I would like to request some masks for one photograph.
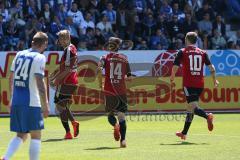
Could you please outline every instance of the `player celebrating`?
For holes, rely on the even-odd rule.
[[[57,73],[57,74],[50,78],[53,84],[57,85],[56,90],[54,101],[56,105],[56,107],[60,114],[60,118],[63,126],[65,129],[66,133],[64,137],[66,139],[73,139],[68,122],[68,120],[70,120],[72,124],[74,132],[74,137],[77,137],[79,133],[79,124],[80,123],[75,120],[73,115],[69,108],[71,104],[72,95],[73,95],[77,87],[78,82],[77,75],[77,50],[76,48],[71,42],[70,32],[67,30],[61,30],[58,34],[58,42],[60,46],[64,48],[64,52],[62,57],[61,58],[60,67]]]
[[[120,147],[124,148],[126,145],[125,134],[126,136],[126,128],[125,113],[127,110],[127,99],[126,95],[125,76],[130,77],[131,75],[130,67],[126,56],[122,54],[118,53],[117,53],[119,48],[122,43],[122,40],[118,38],[114,37],[110,37],[108,43],[107,48],[110,52],[110,53],[102,57],[99,64],[99,67],[105,70],[105,80],[104,84],[105,102],[106,111],[108,114],[108,120],[110,124],[114,127],[114,137],[116,141],[120,141]],[[117,112],[117,118],[118,116],[119,125],[114,115],[115,112]]]
[[[177,136],[184,140],[186,139],[186,136],[189,129],[192,121],[195,114],[206,119],[207,121],[209,131],[213,131],[213,114],[211,113],[207,114],[204,110],[199,107],[198,101],[201,94],[203,90],[204,86],[203,68],[204,64],[208,66],[211,72],[213,80],[214,86],[217,87],[219,83],[216,79],[215,74],[215,69],[214,65],[210,62],[209,58],[206,52],[196,47],[197,37],[197,33],[193,32],[187,32],[185,39],[186,48],[179,50],[177,54],[173,64],[172,73],[170,79],[172,87],[173,85],[175,75],[181,63],[182,64],[183,82],[183,90],[188,104],[187,107],[187,114],[184,127],[182,132],[177,132],[176,135]]]
[[[7,151],[2,160],[6,160],[10,159],[20,146],[27,138],[28,133],[30,133],[31,137],[30,147],[29,152],[30,160],[39,160],[39,155],[41,143],[41,131],[44,127],[43,119],[41,111],[41,107],[42,105],[43,115],[46,118],[49,112],[49,107],[45,85],[44,78],[44,74],[46,59],[44,55],[42,55],[48,44],[48,38],[46,34],[42,32],[37,32],[34,36],[32,42],[32,48],[22,51],[18,52],[14,59],[11,67],[10,82],[10,92],[12,99],[10,106],[10,130],[17,133],[16,137],[13,138],[9,144]]]

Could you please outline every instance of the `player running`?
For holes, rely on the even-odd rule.
[[[125,82],[126,76],[129,77],[132,75],[131,72],[127,57],[125,55],[118,53],[118,49],[119,49],[122,43],[122,40],[118,38],[114,37],[110,37],[107,46],[107,50],[111,51],[110,52],[110,53],[102,57],[99,63],[99,68],[104,69],[105,71],[104,91],[105,95],[105,109],[108,114],[108,121],[114,128],[114,137],[116,141],[120,141],[120,147],[124,148],[125,146],[126,148],[126,139],[125,141],[126,131],[127,127],[126,126],[125,114],[127,110],[127,106],[126,87]],[[117,113],[118,121],[117,123],[117,120],[114,114]]]
[[[46,119],[49,113],[49,104],[48,104],[46,88],[44,80],[44,74],[46,59],[44,55],[42,55],[48,44],[48,37],[45,33],[41,32],[37,32],[34,36],[32,42],[32,48],[18,52],[14,59],[11,67],[10,82],[10,94],[12,98],[11,103],[9,106],[11,111],[10,112],[10,130],[17,133],[16,137],[13,138],[10,142],[7,151],[1,160],[9,160],[19,148],[21,145],[27,138],[28,133],[30,133],[31,138],[29,150],[29,154],[30,160],[38,160],[40,151],[41,141],[41,130],[44,129],[44,124],[42,115],[41,110],[41,105],[42,107],[43,115]]]
[[[77,50],[76,48],[71,42],[70,32],[67,30],[62,30],[57,34],[58,36],[58,44],[62,47],[64,48],[64,52],[61,58],[60,67],[55,73],[50,76],[51,83],[54,85],[57,85],[54,100],[55,105],[56,103],[56,107],[59,112],[61,121],[64,128],[66,132],[64,139],[73,139],[70,129],[69,125],[68,120],[70,120],[72,124],[74,133],[74,137],[77,137],[79,133],[79,122],[75,120],[75,119],[70,109],[71,104],[72,100],[72,96],[77,88],[78,81],[77,74]]]
[[[219,83],[216,79],[215,73],[215,69],[214,65],[210,62],[209,58],[206,52],[196,47],[197,37],[197,33],[193,32],[187,32],[185,39],[186,48],[179,50],[177,54],[173,64],[172,73],[170,79],[172,87],[173,85],[175,75],[181,63],[182,64],[183,82],[183,90],[188,104],[187,107],[187,114],[184,127],[182,132],[176,132],[176,136],[180,137],[181,139],[185,140],[189,129],[193,119],[194,115],[195,114],[206,119],[207,121],[209,131],[213,131],[213,114],[211,113],[207,114],[204,110],[199,107],[198,101],[201,94],[203,90],[204,86],[203,68],[204,64],[207,65],[210,70],[213,80],[214,86],[217,87]]]

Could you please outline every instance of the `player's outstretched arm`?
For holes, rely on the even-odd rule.
[[[183,54],[182,50],[179,50],[177,54],[176,55],[175,60],[174,60],[171,74],[170,79],[171,85],[172,87],[175,77],[175,76],[177,72],[181,62],[182,56],[183,58]]]
[[[179,66],[177,65],[173,65],[171,74],[170,79],[171,82],[173,82],[175,78],[175,76],[178,70]]]
[[[44,79],[44,77],[37,75],[35,75],[38,89],[40,98],[41,100],[42,107],[43,113],[44,118],[47,118],[49,113],[50,108],[49,105],[47,97],[46,87]]]
[[[211,65],[208,65],[208,67],[211,73],[211,75],[213,79],[214,87],[218,87],[219,83],[219,82],[216,78],[216,73],[215,68],[213,64],[209,64]]]
[[[104,88],[102,87],[103,83],[102,70],[102,68],[98,66],[97,69],[96,73],[97,72],[96,74],[98,81],[100,89]]]

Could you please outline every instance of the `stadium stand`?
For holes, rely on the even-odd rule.
[[[189,31],[195,31],[199,33],[199,43],[203,49],[239,49],[239,33],[238,29],[240,18],[239,14],[240,4],[239,0],[179,0],[75,0],[4,0],[0,0],[0,49],[4,51],[19,50],[29,47],[31,41],[30,37],[38,31],[43,31],[47,33],[49,37],[49,43],[48,50],[60,50],[56,44],[56,33],[62,29],[68,29],[72,37],[72,43],[79,47],[79,50],[98,50],[102,49],[106,40],[112,36],[116,36],[134,41],[134,45],[133,49],[141,50],[162,49],[178,49],[184,42],[184,34]],[[216,42],[220,42],[225,44],[219,46]]]

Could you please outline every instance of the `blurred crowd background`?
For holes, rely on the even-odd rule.
[[[109,37],[114,36],[133,41],[135,46],[131,49],[139,50],[181,49],[184,45],[184,34],[190,31],[195,31],[200,35],[196,45],[203,49],[240,49],[240,0],[75,0],[0,0],[0,50],[5,51],[20,50],[30,47],[32,36],[38,31],[43,31],[47,33],[49,37],[49,41],[48,50],[60,50],[56,44],[57,32],[63,29],[67,29],[71,32],[72,43],[76,45],[79,51],[88,50],[101,50]]]

